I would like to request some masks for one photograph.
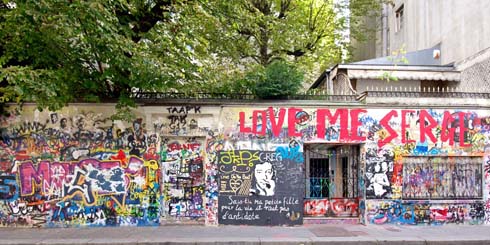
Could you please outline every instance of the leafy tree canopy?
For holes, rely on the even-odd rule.
[[[301,72],[294,66],[283,61],[274,61],[261,71],[257,71],[254,73],[256,80],[252,89],[254,93],[260,98],[266,99],[283,98],[289,95],[293,95],[300,89],[304,74]]]
[[[307,78],[314,79],[323,68],[342,60],[342,52],[348,44],[342,39],[340,30],[348,28],[345,18],[335,13],[352,6],[358,9],[374,9],[379,7],[379,0],[351,0],[343,4],[334,4],[332,0],[135,0],[102,0],[80,1],[35,0],[13,1],[4,0],[0,4],[0,102],[14,102],[35,101],[39,108],[58,109],[72,101],[96,101],[111,99],[118,101],[120,108],[134,103],[129,95],[136,90],[165,92],[174,91],[190,93],[215,91],[228,92],[251,92],[251,73],[263,69],[279,60],[292,64],[305,73]],[[355,19],[356,11],[352,11],[351,26]]]

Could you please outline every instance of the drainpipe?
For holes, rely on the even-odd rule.
[[[332,90],[333,84],[331,80],[330,82],[330,75],[331,69],[327,69],[325,72],[326,79],[325,86],[326,86],[325,91],[328,93],[326,94],[331,94]]]
[[[388,30],[388,7],[386,3],[384,3],[382,9],[382,57],[388,56],[387,50],[388,44]]]

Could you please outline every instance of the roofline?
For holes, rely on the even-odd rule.
[[[407,71],[444,72],[459,73],[459,71],[455,68],[453,64],[438,66],[440,65],[422,65],[424,66],[416,65],[397,65],[375,64],[371,65],[361,64],[337,64],[324,71],[308,89],[309,90],[317,88],[324,79],[329,77],[330,72],[335,69],[360,70],[371,70],[378,71],[382,70],[401,71]],[[459,79],[456,80],[459,81]]]
[[[338,67],[340,69],[364,70],[389,70],[412,71],[437,71],[441,72],[448,71],[456,71],[455,67],[451,64],[452,65],[438,66],[432,66],[424,65],[426,66],[412,65],[381,65],[372,64],[374,65],[358,64],[339,64]]]
[[[488,47],[484,49],[471,56],[468,57],[455,63],[455,68],[460,71],[464,70],[478,63],[483,62],[488,59],[490,58],[490,47]]]
[[[458,71],[445,71],[423,70],[392,70],[388,72],[393,76],[401,80],[426,80],[449,81],[454,81],[458,82],[461,81],[461,73]],[[349,78],[352,79],[369,79],[382,80],[383,74],[388,71],[381,69],[372,70],[360,69],[350,69],[346,70]]]
[[[326,78],[327,78],[331,71],[335,69],[340,64],[337,64],[328,69],[324,70],[321,74],[315,81],[308,89],[309,90],[313,89],[318,87],[321,82]]]
[[[319,85],[324,79],[330,71],[330,69],[323,71],[321,74],[315,81],[308,89],[309,90],[313,89],[318,87]]]

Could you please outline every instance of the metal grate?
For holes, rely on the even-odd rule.
[[[480,199],[482,196],[482,163],[483,159],[481,157],[461,156],[435,157],[422,156],[424,157],[407,157],[403,159],[403,199]]]
[[[310,198],[329,198],[329,158],[310,158],[309,166],[309,172],[310,194]]]
[[[165,100],[177,100],[181,99],[190,100],[200,101],[213,100],[231,100],[250,101],[259,100],[261,99],[252,94],[239,94],[217,93],[191,93],[193,94],[182,93],[137,92],[132,94],[132,98],[140,102],[151,103],[156,103],[161,102]],[[306,91],[308,92],[298,94],[281,97],[275,99],[290,100],[320,100],[338,102],[356,102],[356,95],[349,94],[329,95],[324,92],[326,91]]]
[[[328,146],[324,144],[313,144],[305,147],[306,168],[306,198],[318,199],[325,198],[358,198],[358,159],[359,155],[358,146]]]

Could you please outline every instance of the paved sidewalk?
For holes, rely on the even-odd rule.
[[[87,228],[52,228],[33,229],[15,228],[0,228],[0,244],[70,244],[74,245],[83,244],[188,244],[319,244],[463,244],[490,244],[490,226],[460,226],[456,225],[436,226],[389,226],[337,225],[307,225],[292,227],[226,226],[213,227],[197,226],[182,226],[136,227]]]

